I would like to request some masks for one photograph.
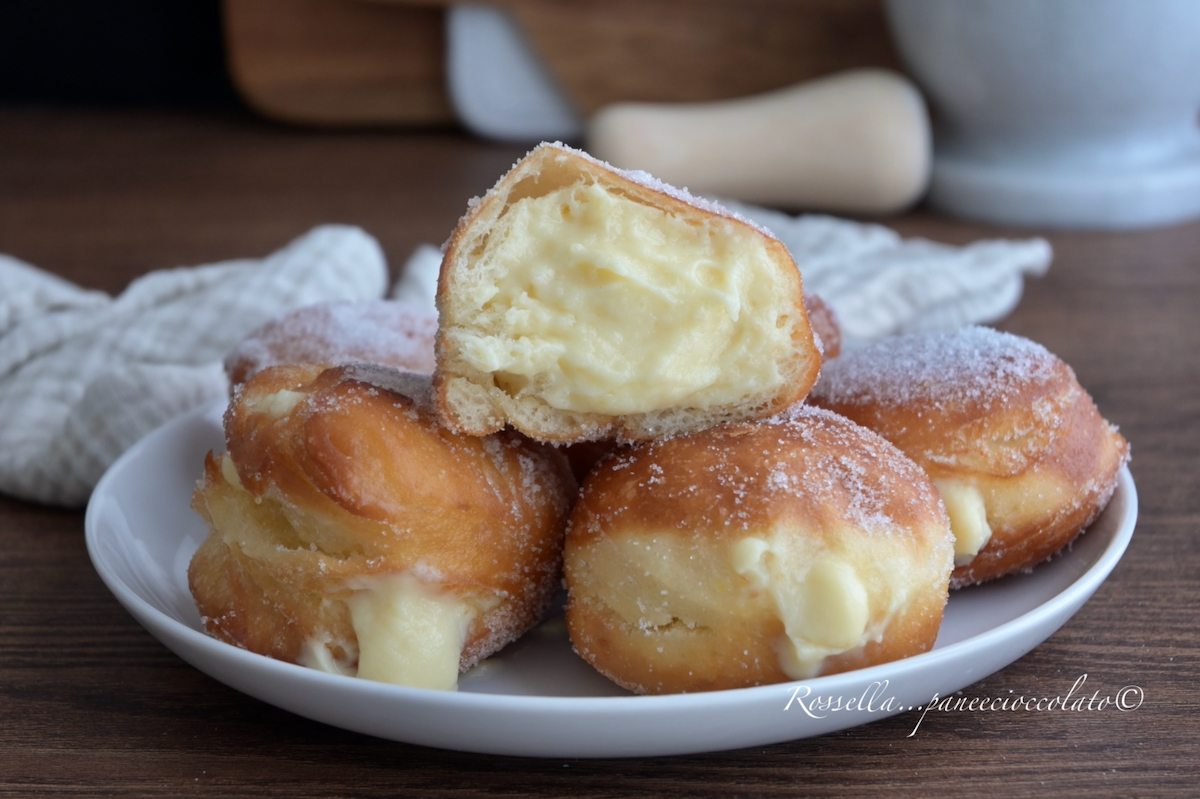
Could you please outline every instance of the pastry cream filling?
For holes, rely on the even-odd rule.
[[[239,489],[243,488],[238,471],[231,457],[228,453],[223,453],[220,464],[220,467],[222,476],[229,485]]]
[[[359,659],[357,675],[353,667],[340,663],[329,650],[329,634],[315,635],[306,640],[298,659],[301,665],[321,671],[400,685],[456,691],[461,657],[471,623],[479,613],[494,609],[500,601],[493,597],[473,601],[454,596],[405,573],[366,578],[354,584],[358,590],[346,601],[357,640]],[[226,452],[219,461],[222,477],[231,487],[244,492],[236,466]]]
[[[933,481],[942,498],[951,522],[951,529],[954,536],[955,562],[956,567],[969,564],[990,539],[992,531],[988,522],[982,495],[977,488],[969,483],[949,478],[933,479]]]
[[[756,588],[765,588],[772,598],[779,618],[784,624],[787,641],[779,648],[780,666],[793,680],[816,676],[825,658],[857,647],[866,642],[870,615],[870,604],[867,590],[852,564],[839,555],[828,552],[820,554],[804,572],[791,567],[794,557],[777,556],[777,547],[760,538],[750,537],[739,541],[731,548],[732,567]]]
[[[358,677],[391,684],[445,690],[456,690],[461,656],[469,627],[477,611],[470,603],[440,591],[408,574],[373,579],[369,588],[357,592],[347,601],[358,642],[359,654]]]
[[[348,667],[339,662],[333,655],[328,645],[330,641],[329,636],[319,637],[313,636],[306,640],[298,660],[300,665],[319,671],[346,676],[354,676],[354,670],[352,666]]]
[[[474,326],[449,331],[470,367],[495,376],[497,386],[515,396],[530,382],[549,405],[565,411],[616,414],[647,412],[685,402],[703,408],[739,401],[752,394],[773,390],[783,379],[776,364],[790,347],[793,327],[777,281],[762,278],[773,271],[769,255],[752,233],[725,219],[698,225],[590,183],[516,201],[498,222],[478,263],[479,282],[467,288],[471,303],[482,310]]]
[[[305,393],[284,389],[263,397],[254,404],[252,410],[257,413],[262,413],[273,419],[281,418],[291,412],[301,401],[307,397]]]

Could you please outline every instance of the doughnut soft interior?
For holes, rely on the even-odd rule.
[[[798,405],[786,418],[718,427],[697,434],[635,445],[601,460],[586,481],[568,527],[564,559],[569,598],[566,620],[576,652],[612,680],[637,693],[674,693],[754,686],[850,670],[917,654],[932,648],[942,619],[954,554],[947,515],[932,484],[919,468],[878,435],[826,411]]]
[[[538,440],[568,442],[616,437],[637,440],[701,429],[716,423],[766,417],[804,396],[815,380],[820,361],[804,308],[799,274],[785,247],[769,233],[723,209],[637,173],[620,171],[563,145],[542,144],[522,160],[480,200],[475,200],[448,242],[439,279],[436,393],[440,413],[450,428],[480,436],[510,424]]]
[[[264,655],[328,671],[416,687],[455,689],[458,673],[515,639],[540,619],[560,584],[561,540],[576,487],[562,455],[512,432],[478,438],[459,436],[439,426],[430,407],[429,377],[367,367],[278,366],[261,371],[241,388],[225,417],[227,453],[210,453],[192,504],[211,529],[188,568],[190,586],[208,632],[221,639]]]
[[[1119,469],[1128,460],[1129,445],[1101,415],[1069,366],[1038,344],[1026,339],[979,326],[950,333],[901,336],[847,352],[827,364],[810,402],[834,410],[874,430],[898,446],[929,474],[945,499],[956,536],[956,566],[951,586],[960,587],[1028,569],[1054,555],[1088,526],[1108,502],[1115,488]]]

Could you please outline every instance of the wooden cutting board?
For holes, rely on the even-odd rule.
[[[439,7],[376,4],[357,0],[225,0],[223,7],[227,57],[232,79],[246,103],[264,116],[285,122],[331,126],[441,124],[454,122],[455,117],[444,88],[444,10]]]
[[[880,0],[494,0],[512,11],[535,49],[576,104],[586,114],[612,102],[627,100],[699,102],[754,94],[856,66],[900,67],[889,39]],[[232,78],[245,100],[262,115],[282,121],[323,126],[385,125],[398,126],[447,124],[455,119],[445,88],[444,0],[224,0],[225,34]]]

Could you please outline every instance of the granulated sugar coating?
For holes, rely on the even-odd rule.
[[[436,315],[414,305],[390,300],[366,300],[329,302],[303,307],[269,322],[251,333],[231,351],[225,362],[226,371],[234,385],[242,383],[264,368],[280,364],[297,363],[319,363],[329,365],[341,365],[354,362],[378,363],[418,372],[431,373],[435,365],[434,346],[437,324]]]
[[[798,404],[767,422],[788,431],[788,438],[796,437],[802,442],[809,473],[807,483],[791,482],[784,484],[777,474],[768,483],[793,492],[808,492],[821,502],[830,503],[837,494],[845,498],[844,514],[847,522],[866,533],[886,533],[909,529],[914,515],[919,515],[931,504],[937,505],[935,495],[920,468],[887,440],[839,415],[823,409],[802,404]]]
[[[986,407],[994,403],[1004,403],[1027,391],[1029,386],[1050,381],[1054,376],[1058,359],[1042,346],[1030,340],[984,327],[971,327],[952,333],[907,335],[883,340],[825,363],[821,378],[812,393],[814,399],[834,405],[867,402],[888,406],[925,405],[943,406],[981,403]]]
[[[915,512],[919,514],[938,499],[921,469],[887,440],[833,412],[798,403],[761,425],[748,424],[714,428],[697,434],[652,442],[613,453],[602,464],[601,471],[615,473],[629,471],[638,491],[614,493],[629,503],[608,501],[600,512],[611,521],[628,512],[644,513],[645,492],[653,492],[659,502],[688,504],[673,526],[695,530],[709,526],[744,531],[765,523],[779,504],[803,503],[815,519],[828,511],[838,515],[838,525],[848,524],[866,534],[889,534],[905,530]]]

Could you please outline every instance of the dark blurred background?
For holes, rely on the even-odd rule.
[[[240,104],[226,69],[219,0],[3,0],[0,4],[0,105],[44,104],[142,106],[236,107]]]

